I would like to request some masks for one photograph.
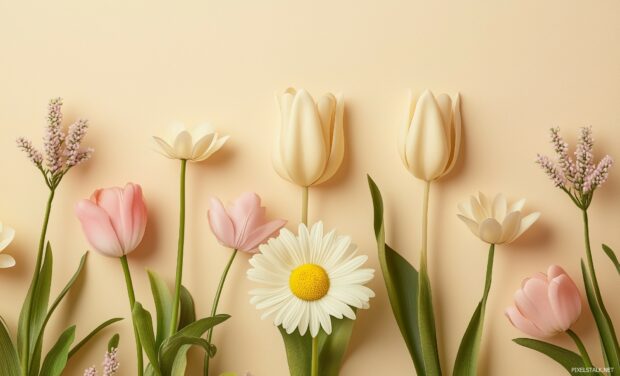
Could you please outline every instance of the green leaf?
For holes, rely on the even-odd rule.
[[[22,308],[18,322],[18,337],[17,335],[18,349],[20,358],[24,358],[26,350],[31,355],[35,349],[36,342],[47,314],[49,300],[53,266],[53,257],[50,243],[48,242],[46,246],[43,262],[35,284],[34,276],[25,301]],[[26,323],[29,319],[30,324],[29,333],[26,333]],[[29,348],[25,350],[26,335],[29,339]],[[40,349],[37,354],[40,358]],[[30,359],[34,358],[28,355]]]
[[[620,365],[617,341],[614,329],[610,319],[605,314],[601,306],[602,302],[598,302],[594,290],[591,277],[587,272],[585,264],[582,259],[581,264],[582,272],[586,294],[589,305],[597,326],[603,347],[605,358],[608,361],[611,368],[611,375],[620,375]]]
[[[144,350],[156,374],[161,374],[158,358],[158,349],[155,342],[155,337],[152,324],[152,318],[150,313],[142,307],[141,303],[135,302],[132,312],[132,316],[137,329],[140,340]]]
[[[201,347],[211,357],[215,356],[216,348],[203,338],[190,336],[178,336],[176,335],[164,341],[160,350],[160,361],[162,373],[165,375],[171,375],[172,373],[173,366],[181,348],[185,347],[187,345]]]
[[[278,327],[284,342],[286,353],[290,376],[309,376],[311,372],[311,362],[312,338],[309,332],[308,332],[302,337],[297,330],[290,334],[286,333],[286,330],[279,326]]]
[[[110,352],[114,349],[118,349],[119,348],[120,336],[117,332],[108,342],[107,351]]]
[[[512,341],[520,345],[537,351],[549,357],[557,362],[561,365],[572,375],[571,370],[575,368],[584,368],[585,366],[581,356],[571,351],[546,342],[527,338],[517,338]]]
[[[191,346],[187,345],[183,345],[179,350],[172,366],[171,372],[171,376],[186,376],[187,358],[187,353]]]
[[[331,318],[332,322],[332,333],[328,336],[322,329],[319,333],[319,374],[323,376],[338,376],[343,363],[345,354],[351,337],[355,321],[347,318],[339,319]]]
[[[161,277],[151,270],[147,271],[149,279],[156,310],[156,338],[155,340],[156,348],[159,348],[164,339],[169,335],[172,317],[172,296],[168,287]]]
[[[39,373],[39,369],[42,352],[43,341],[46,327],[53,314],[60,303],[75,283],[82,271],[85,264],[88,253],[87,251],[81,258],[80,262],[76,271],[63,289],[56,298],[47,312],[36,339],[30,362],[30,376],[37,376]],[[49,291],[48,296],[49,298]]]
[[[620,275],[620,263],[613,250],[608,246],[604,244],[603,243],[602,247],[604,251],[611,260]]]
[[[368,175],[368,181],[373,201],[374,215],[374,226],[378,249],[380,263],[389,298],[393,313],[406,344],[418,375],[426,375],[420,336],[418,329],[418,307],[419,275],[415,268],[394,250],[385,243],[385,234],[383,216],[383,203],[380,191],[374,181]]]
[[[73,347],[69,353],[69,358],[73,357],[81,348],[85,345],[96,335],[105,328],[110,325],[119,321],[123,320],[123,318],[113,318],[104,322],[94,329],[85,337],[77,344]]]
[[[188,289],[184,286],[181,286],[180,301],[180,314],[178,330],[179,330],[196,321],[195,304],[192,296]]]
[[[477,306],[477,307],[471,319],[460,344],[454,367],[453,376],[477,376],[477,364],[481,338],[483,320],[482,307],[482,301]]]
[[[62,373],[67,363],[69,350],[72,343],[75,337],[75,326],[71,326],[62,333],[45,358],[42,366],[40,376],[60,376]]]
[[[418,326],[420,333],[420,337],[423,357],[427,376],[437,376],[441,375],[441,368],[439,358],[436,334],[432,296],[430,280],[424,263],[421,263],[419,275]]]
[[[20,376],[20,366],[17,352],[10,337],[4,321],[0,316],[0,375],[7,376]]]
[[[184,357],[187,350],[184,346],[189,345],[194,345],[203,347],[211,357],[215,354],[215,347],[211,347],[207,348],[203,346],[209,342],[200,338],[207,331],[217,325],[227,320],[231,316],[223,314],[215,316],[201,319],[187,326],[163,342],[159,350],[159,359],[161,370],[164,375],[170,374],[172,370],[176,368],[175,372],[179,372],[184,365],[184,359],[177,360],[179,356]],[[202,341],[190,341],[186,338],[200,339]]]

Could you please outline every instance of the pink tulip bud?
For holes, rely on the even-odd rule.
[[[514,295],[515,306],[507,308],[505,313],[509,320],[516,328],[529,335],[540,338],[547,338],[568,330],[573,323],[577,320],[581,312],[581,298],[578,288],[566,272],[560,267],[556,265],[551,265],[548,270],[547,274],[539,273],[523,281],[522,286]]]
[[[147,221],[147,211],[140,185],[129,183],[124,188],[116,187],[96,190],[89,200],[84,199],[78,202],[75,209],[76,214],[82,225],[83,230],[91,246],[97,251],[109,257],[121,257],[130,253],[136,249],[143,237]]]
[[[278,219],[268,221],[265,216],[266,209],[260,205],[261,201],[260,197],[254,193],[244,193],[231,205],[226,210],[221,201],[215,198],[211,198],[211,207],[208,213],[209,223],[212,231],[220,243],[227,247],[250,253],[256,253],[257,247],[265,242],[274,235],[286,224],[286,220]]]

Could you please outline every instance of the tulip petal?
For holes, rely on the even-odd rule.
[[[1,227],[0,228],[0,252],[6,248],[13,240],[15,235],[15,230],[12,228],[7,226],[3,226]]]
[[[485,214],[484,210],[478,201],[475,197],[471,196],[470,199],[470,206],[472,210],[472,213],[476,222],[481,223],[485,218],[489,217]]]
[[[512,239],[519,230],[521,221],[521,212],[512,212],[507,215],[502,223],[502,234],[501,238],[500,243],[505,243]]]
[[[16,262],[14,258],[12,256],[5,254],[0,254],[0,268],[9,268],[15,266]]]
[[[227,135],[220,138],[218,134],[215,134],[214,138],[206,152],[205,152],[198,158],[193,161],[197,162],[204,161],[210,157],[216,152],[221,149],[226,142],[227,142],[230,137],[231,136]]]
[[[317,185],[322,183],[333,177],[340,167],[344,158],[345,149],[344,130],[344,100],[342,94],[338,94],[336,102],[336,108],[334,118],[333,134],[331,136],[331,149],[327,165],[320,179],[312,185]]]
[[[493,209],[492,216],[500,222],[503,222],[507,213],[507,208],[508,206],[506,198],[503,194],[499,193],[501,194],[496,195],[496,196],[493,201]]]
[[[146,205],[144,201],[142,189],[140,185],[134,184],[130,184],[134,192],[133,202],[130,209],[131,213],[132,227],[132,232],[130,238],[130,250],[132,251],[136,249],[143,239],[146,228],[148,214]],[[129,253],[127,249],[125,253]]]
[[[479,230],[480,234],[480,238],[484,241],[490,244],[498,244],[501,238],[502,233],[502,229],[500,224],[496,220],[492,218],[487,218],[480,223],[480,228]]]
[[[468,226],[472,233],[478,237],[480,237],[479,227],[478,223],[473,220],[462,215],[457,214],[458,217]]]
[[[221,244],[230,248],[235,248],[235,230],[232,222],[220,200],[215,198],[210,198],[210,208],[208,212],[208,217],[211,230]]]
[[[451,152],[450,157],[446,171],[445,170],[444,175],[450,172],[455,165],[459,155],[460,149],[461,138],[462,130],[460,108],[460,96],[458,93],[453,105],[451,122],[452,130],[453,128],[451,143]]]
[[[261,226],[254,229],[247,237],[244,243],[240,245],[239,249],[246,252],[252,253],[256,253],[257,249],[259,245],[264,243],[270,238],[274,236],[280,229],[286,225],[287,221],[279,219],[277,219],[266,223]]]
[[[526,199],[520,199],[511,205],[508,211],[510,212],[515,211],[523,211],[526,201]]]
[[[328,148],[331,148],[331,141],[333,132],[335,111],[337,102],[335,96],[331,93],[327,93],[320,97],[316,104],[317,110],[321,120],[321,124],[323,133],[324,143]],[[328,155],[331,150],[327,150]]]
[[[487,197],[486,195],[481,192],[480,191],[478,195],[479,197],[479,202],[481,207],[482,207],[484,214],[485,217],[493,217],[493,208],[491,202]]]
[[[276,130],[274,146],[272,156],[272,162],[275,170],[284,180],[292,181],[284,165],[282,158],[282,142],[285,133],[290,124],[290,112],[295,93],[295,89],[289,88],[281,95],[276,94],[276,98],[280,110],[281,116],[279,125]]]
[[[427,90],[422,94],[417,103],[411,126],[407,136],[406,155],[410,171],[418,178],[427,181],[431,181],[436,179],[442,175],[446,168],[450,153],[450,147],[443,123],[441,111],[432,93]]]
[[[522,218],[519,231],[516,234],[510,241],[511,242],[518,238],[519,237],[540,218],[540,213],[538,212],[534,212]]]
[[[200,137],[192,136],[194,143],[192,151],[192,155],[191,159],[195,161],[202,160],[201,158],[203,158],[215,139],[216,135],[215,133],[210,133]]]
[[[548,288],[548,282],[535,278],[531,278],[526,282],[522,288],[515,293],[514,298],[515,304],[519,311],[532,322],[541,330],[546,333],[554,333],[562,331],[556,320],[549,301]]]
[[[509,307],[505,310],[505,314],[513,326],[527,335],[539,338],[545,338],[549,336],[548,334],[542,331],[534,324],[521,314],[517,308],[513,307]]]
[[[556,277],[550,282],[548,291],[550,304],[559,326],[563,331],[567,330],[578,318],[581,313],[581,300],[579,291],[573,281],[565,274]]]
[[[183,129],[176,137],[174,143],[174,150],[177,158],[181,159],[190,160],[192,156],[192,138],[189,132]]]
[[[176,159],[175,153],[173,148],[166,142],[162,139],[156,136],[153,136],[154,139],[159,147],[157,151],[164,156],[172,159]]]
[[[194,144],[200,139],[206,136],[208,136],[216,133],[216,132],[212,125],[208,123],[203,123],[193,127],[190,132],[194,143]]]
[[[313,100],[309,93],[304,90],[299,90],[294,98],[290,118],[290,123],[284,133],[281,141],[283,165],[291,178],[297,185],[306,187],[311,185],[320,178],[324,171],[327,161],[327,147],[324,142],[320,118]]]
[[[106,211],[98,206],[90,200],[80,200],[76,206],[76,214],[81,223],[86,238],[94,249],[110,257],[123,257],[123,250],[117,236],[109,216]]]

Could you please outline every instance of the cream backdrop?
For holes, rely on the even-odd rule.
[[[231,138],[222,151],[206,162],[189,166],[187,248],[184,282],[196,296],[198,313],[206,316],[229,251],[219,245],[209,230],[206,215],[210,195],[230,200],[246,190],[261,194],[271,216],[289,218],[291,229],[299,219],[300,191],[273,172],[270,158],[274,128],[279,117],[273,94],[291,85],[306,88],[315,96],[327,91],[345,93],[347,153],[342,169],[332,181],[311,190],[310,221],[322,219],[328,227],[352,236],[373,267],[378,268],[366,174],[374,176],[386,200],[388,241],[417,266],[422,186],[403,168],[396,149],[396,136],[406,108],[406,90],[461,93],[464,124],[463,152],[454,172],[433,187],[431,206],[430,267],[445,371],[451,368],[461,336],[482,292],[487,248],[456,218],[456,204],[479,190],[528,198],[527,209],[543,212],[541,220],[515,244],[499,247],[482,348],[481,375],[562,374],[563,370],[553,362],[510,341],[520,335],[502,315],[521,279],[554,263],[562,264],[581,286],[578,260],[584,255],[579,212],[533,163],[537,152],[551,153],[547,129],[559,125],[572,142],[580,126],[593,124],[598,152],[606,151],[620,159],[620,48],[620,4],[616,1],[337,1],[210,1],[174,2],[136,1],[0,1],[0,157],[3,177],[0,189],[0,219],[18,230],[16,239],[5,252],[15,256],[18,267],[0,271],[0,311],[13,332],[34,263],[35,252],[47,191],[39,174],[14,145],[19,134],[40,142],[48,98],[63,96],[66,121],[86,116],[92,125],[86,142],[97,150],[92,161],[73,170],[63,182],[53,209],[49,238],[55,250],[54,293],[71,275],[87,245],[72,209],[78,199],[87,197],[95,188],[134,182],[142,184],[150,210],[146,238],[130,260],[139,300],[153,308],[145,268],[156,270],[172,283],[177,238],[178,164],[155,153],[151,136],[176,119],[192,125],[207,120]],[[248,257],[242,254],[232,268],[220,308],[234,317],[215,332],[218,354],[213,364],[214,371],[249,371],[258,376],[288,373],[279,332],[249,304],[247,292],[252,286],[245,278]],[[341,375],[411,375],[414,369],[391,313],[380,272],[371,285],[378,295],[359,316]],[[53,320],[50,335],[77,321],[79,337],[106,318],[129,315],[123,276],[118,261],[92,252],[83,277]],[[597,194],[591,210],[595,258],[608,307],[620,327],[620,303],[616,298],[619,277],[597,245],[604,241],[619,249],[620,168],[615,167],[608,183]],[[121,375],[134,374],[133,343],[130,320],[125,320],[99,338],[70,363],[67,374],[79,375],[86,366],[100,363],[107,339],[115,331],[121,331]],[[586,311],[576,325],[599,365],[601,360],[592,316]],[[552,341],[571,347],[566,337]]]

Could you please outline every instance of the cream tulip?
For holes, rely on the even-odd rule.
[[[324,94],[316,103],[307,91],[290,88],[283,93],[277,96],[278,103],[281,113],[281,120],[279,128],[276,134],[276,140],[272,159],[276,172],[283,178],[303,187],[318,185],[328,180],[336,173],[342,162],[344,155],[344,140],[343,119],[344,103],[342,95]]]
[[[440,178],[448,173],[454,166],[458,156],[460,145],[461,133],[460,97],[458,93],[454,102],[448,94],[442,94],[435,97],[431,91],[427,90],[416,100],[410,92],[409,109],[407,119],[399,134],[398,145],[400,156],[407,169],[417,178],[429,182]]]
[[[159,148],[159,152],[163,155],[171,159],[187,160],[194,162],[204,161],[221,148],[230,136],[220,137],[209,124],[204,124],[197,126],[192,129],[188,129],[184,124],[176,123],[171,126],[165,136],[161,137],[153,136]]]
[[[540,216],[540,212],[535,212],[525,216],[522,211],[525,204],[525,199],[521,199],[510,205],[508,203],[504,195],[498,194],[491,202],[484,194],[480,193],[478,199],[472,196],[469,201],[457,205],[461,214],[457,215],[469,228],[475,235],[485,242],[491,244],[498,244],[509,243],[515,240],[537,221]]]

